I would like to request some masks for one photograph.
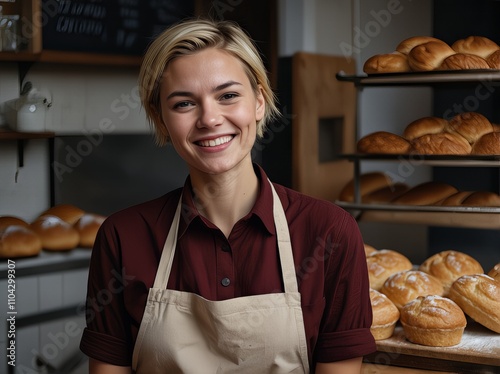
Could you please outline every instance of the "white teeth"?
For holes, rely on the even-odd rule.
[[[228,142],[233,138],[230,136],[225,136],[211,140],[207,140],[199,141],[198,144],[204,147],[214,147]]]

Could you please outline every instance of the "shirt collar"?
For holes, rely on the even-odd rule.
[[[260,220],[270,235],[275,235],[276,231],[274,223],[273,208],[273,196],[269,180],[263,169],[258,165],[254,163],[254,170],[259,180],[259,190],[256,202],[250,212],[244,219],[248,219],[254,216]],[[194,199],[190,177],[188,176],[186,179],[182,192],[182,203],[181,216],[179,226],[179,239],[184,234],[187,229],[195,219],[203,220],[200,214],[194,203]]]

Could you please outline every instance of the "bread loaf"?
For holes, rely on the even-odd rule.
[[[12,216],[0,216],[0,231],[2,231],[9,226],[16,225],[18,226],[29,227],[29,223],[22,219],[18,217]]]
[[[370,330],[375,340],[381,340],[389,338],[393,335],[396,323],[399,319],[400,313],[396,306],[383,294],[371,288],[370,292],[370,296],[373,318]]]
[[[500,196],[496,193],[488,191],[474,191],[462,201],[462,206],[470,206],[491,207],[500,207]]]
[[[454,70],[477,69],[489,69],[490,67],[487,61],[483,58],[479,56],[470,54],[462,53],[457,53],[446,58],[439,67],[438,70]]]
[[[465,275],[457,279],[452,285],[449,292],[449,298],[456,302],[467,315],[480,324],[493,331],[500,333],[500,283],[491,277],[485,274],[478,274],[474,275]]]
[[[418,297],[404,306],[401,311],[400,319],[406,339],[414,343],[427,346],[440,347],[454,346],[460,343],[467,323],[466,317],[460,307],[454,302],[447,298],[435,295],[430,295]]]
[[[97,233],[99,229],[105,218],[104,216],[96,214],[86,213],[74,224],[74,228],[78,231],[80,240],[79,243],[79,247],[86,248],[92,248],[94,244]]]
[[[464,112],[454,116],[453,118],[449,120],[446,131],[453,134],[458,134],[465,138],[470,144],[474,143],[484,135],[493,132],[493,128],[490,121],[486,117],[479,113],[475,112]]]
[[[483,135],[476,141],[472,144],[471,154],[482,155],[500,155],[500,132],[491,132]]]
[[[466,38],[457,40],[451,45],[452,49],[458,53],[463,53],[476,55],[481,57],[485,59],[500,48],[496,43],[489,39],[485,37],[481,36],[469,36]]]
[[[397,45],[396,50],[397,51],[403,54],[404,54],[408,55],[411,50],[418,45],[420,45],[431,41],[438,42],[442,42],[441,40],[433,37],[427,36],[415,36],[406,39],[402,41]]]
[[[395,183],[387,187],[383,187],[377,190],[367,194],[363,196],[362,202],[368,204],[384,204],[389,203],[396,198],[400,196],[404,193],[409,190],[409,186],[403,183]]]
[[[424,135],[433,134],[437,134],[443,132],[445,128],[448,124],[448,121],[442,118],[438,117],[429,116],[427,117],[420,118],[408,124],[404,130],[403,135],[404,138],[410,141],[420,137]]]
[[[416,46],[408,53],[408,61],[410,68],[414,71],[431,71],[439,68],[446,58],[456,53],[449,45],[441,41],[431,41]]]
[[[372,253],[376,252],[377,250],[376,248],[366,243],[364,243],[364,247],[365,255],[367,256],[371,254]]]
[[[77,230],[70,224],[57,216],[49,215],[43,215],[30,224],[31,229],[41,238],[43,249],[51,251],[61,251],[73,249],[78,245],[80,238]]]
[[[431,275],[438,279],[442,283],[444,290],[443,296],[447,296],[448,293],[451,286],[455,280],[464,275],[480,274],[485,272],[484,271],[481,264],[470,255],[458,251],[446,250],[433,255],[428,258],[419,266],[419,270]]]
[[[456,188],[446,183],[433,181],[417,185],[397,198],[392,201],[392,203],[402,205],[433,205],[458,192]]]
[[[495,69],[500,69],[500,49],[498,50],[497,50],[487,57],[486,60],[490,68]]]
[[[367,256],[367,263],[369,278],[369,282],[371,289],[380,290],[388,277],[400,271],[412,269],[413,266],[410,260],[405,256],[397,251],[386,249],[381,249]]]
[[[391,186],[391,179],[385,174],[381,172],[369,172],[369,173],[360,174],[358,182],[359,182],[360,194],[362,198],[366,195],[383,187]],[[346,202],[354,202],[355,198],[354,184],[355,180],[351,179],[342,189],[339,194],[338,200]]]
[[[363,71],[368,74],[392,73],[399,72],[409,72],[410,68],[408,64],[408,60],[406,55],[397,52],[395,53],[385,54],[381,54],[375,55],[371,57],[365,62],[363,67]]]
[[[48,209],[40,214],[39,216],[43,216],[46,215],[51,216],[55,216],[60,218],[71,225],[74,225],[85,213],[85,211],[73,205],[69,204],[59,204]]]
[[[400,311],[404,305],[413,300],[419,296],[436,295],[442,296],[444,292],[444,289],[440,281],[431,275],[419,270],[404,270],[389,276],[380,289],[396,306]]]
[[[424,135],[413,140],[412,145],[411,152],[416,154],[429,155],[465,155],[470,154],[472,147],[466,139],[458,134],[442,132],[442,133]]]
[[[500,282],[500,263],[497,263],[488,273],[487,275]]]
[[[438,202],[434,205],[451,206],[461,206],[464,200],[474,192],[472,191],[460,191],[456,193],[455,193],[439,202]]]
[[[0,258],[17,258],[35,256],[41,252],[42,246],[41,240],[37,234],[32,231],[29,227],[22,225],[10,225],[0,229]]]
[[[409,152],[411,145],[409,141],[398,135],[384,131],[379,131],[372,133],[365,136],[360,139],[357,144],[357,149],[360,153],[383,154],[406,154]]]

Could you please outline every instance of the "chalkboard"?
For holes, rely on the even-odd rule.
[[[194,15],[194,0],[42,0],[42,31],[43,49],[49,50],[89,52],[111,54],[142,55],[153,37],[170,25],[178,21]]]

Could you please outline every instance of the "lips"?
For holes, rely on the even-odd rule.
[[[221,136],[221,137],[213,139],[207,140],[201,140],[196,142],[197,145],[204,147],[214,147],[230,142],[233,138],[233,136]]]

